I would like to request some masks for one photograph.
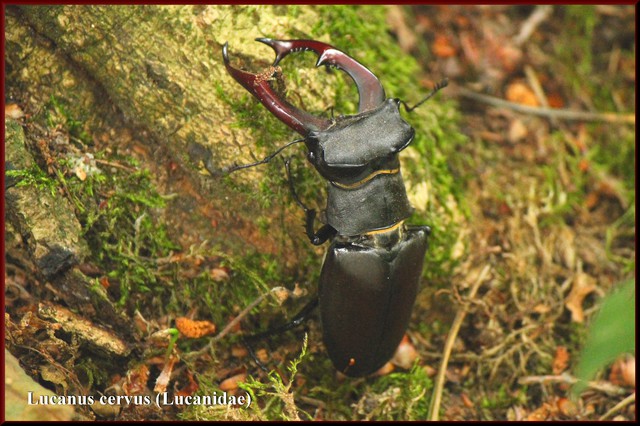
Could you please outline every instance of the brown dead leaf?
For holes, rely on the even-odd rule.
[[[199,338],[212,333],[216,332],[216,325],[208,321],[195,321],[185,317],[179,317],[175,319],[176,327],[180,332],[183,336],[190,338]]]
[[[5,117],[14,119],[16,120],[21,118],[25,116],[25,112],[21,109],[19,105],[12,103],[10,104],[5,104]]]
[[[571,290],[565,301],[565,305],[572,315],[572,321],[580,323],[584,322],[584,314],[582,306],[585,298],[591,293],[597,290],[597,287],[594,278],[583,272],[578,272],[574,278]]]
[[[136,367],[128,371],[122,387],[124,394],[129,396],[134,395],[139,395],[145,393],[147,387],[147,383],[149,375],[149,370],[146,364],[141,364]]]
[[[188,381],[187,385],[176,392],[177,397],[178,396],[188,396],[192,395],[199,389],[199,385],[198,384],[193,377],[192,373],[188,371],[187,372],[187,377]]]
[[[256,353],[256,357],[261,363],[266,364],[269,360],[269,354],[267,350],[263,348],[256,350],[255,355]]]
[[[589,170],[590,166],[589,160],[585,158],[582,158],[579,162],[578,167],[581,172],[586,172]]]
[[[538,314],[545,314],[551,311],[551,308],[547,305],[540,303],[541,304],[537,304],[532,310],[534,310],[532,311]]]
[[[512,143],[516,143],[524,139],[528,134],[528,130],[522,121],[523,120],[515,119],[510,122],[508,133],[508,140]]]
[[[552,366],[552,370],[555,375],[559,374],[566,370],[569,364],[570,355],[566,347],[562,346],[557,346]]]
[[[215,268],[211,269],[210,274],[211,278],[216,282],[223,282],[228,280],[229,276],[228,271],[224,268]]]
[[[589,210],[591,210],[596,207],[600,200],[600,198],[597,192],[595,191],[590,191],[585,198],[585,207]]]
[[[551,409],[548,403],[543,403],[543,405],[538,408],[530,413],[525,419],[527,421],[543,421],[549,419],[551,413]]]
[[[456,50],[447,36],[443,34],[437,34],[432,46],[432,50],[435,56],[444,58],[451,57],[456,55]]]
[[[79,166],[77,167],[75,167],[73,171],[80,181],[85,181],[87,177],[87,175],[86,171],[83,167]]]
[[[551,92],[546,95],[549,106],[553,108],[562,108],[565,106],[563,97],[557,92]]]
[[[468,408],[472,408],[474,407],[474,403],[473,402],[466,393],[461,393],[461,396],[460,394],[463,404]]]
[[[507,100],[516,103],[529,106],[539,106],[539,103],[534,93],[526,84],[522,82],[517,81],[510,84],[507,88],[505,96]]]
[[[386,362],[380,369],[376,371],[375,375],[378,376],[384,376],[389,374],[393,372],[395,368],[394,364],[390,363],[392,362]]]
[[[569,399],[564,397],[562,397],[557,400],[557,406],[559,413],[568,418],[575,418],[578,412],[578,409],[575,403]]]
[[[477,40],[473,33],[470,31],[464,31],[459,34],[459,38],[461,47],[468,62],[473,66],[477,68],[481,66],[480,62],[482,58],[482,55],[478,47]]]
[[[613,385],[628,387],[635,387],[635,357],[631,355],[624,355],[616,360],[613,364],[609,376],[609,380]]]
[[[418,353],[415,347],[406,335],[405,335],[402,340],[397,349],[391,361],[394,365],[404,369],[410,369],[418,357]]]
[[[219,386],[220,390],[226,392],[233,391],[237,389],[239,383],[245,382],[247,375],[246,373],[241,373],[230,377],[221,382]]]
[[[241,345],[236,345],[231,348],[231,355],[236,358],[243,358],[247,356],[248,355],[248,351],[246,347]]]

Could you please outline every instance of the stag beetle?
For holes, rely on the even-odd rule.
[[[412,108],[397,99],[387,99],[382,85],[372,72],[342,51],[322,42],[310,40],[278,40],[260,38],[256,40],[269,46],[277,53],[273,66],[263,73],[255,74],[231,67],[228,55],[228,43],[224,44],[222,51],[225,67],[230,75],[261,102],[271,113],[304,137],[290,143],[262,161],[248,165],[231,167],[228,171],[267,162],[283,149],[295,143],[304,142],[308,150],[307,159],[327,182],[326,223],[315,232],[314,227],[316,211],[305,206],[294,196],[306,213],[305,229],[310,242],[316,246],[331,240],[321,271],[318,298],[324,342],[335,368],[348,376],[363,376],[376,371],[392,357],[407,328],[421,276],[430,228],[426,226],[407,226],[404,222],[412,213],[400,170],[398,154],[413,141],[414,129],[400,116],[399,105],[403,103],[407,111],[414,109],[448,83],[444,80],[424,99]],[[355,81],[359,95],[358,114],[328,119],[315,116],[299,109],[282,98],[271,83],[282,77],[278,63],[289,54],[297,51],[313,51],[319,56],[316,66],[327,65],[343,70]]]

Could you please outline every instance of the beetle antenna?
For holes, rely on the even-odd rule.
[[[410,112],[417,108],[436,94],[440,90],[448,85],[448,80],[449,79],[445,78],[439,82],[428,95],[412,107],[409,107],[406,102],[400,100],[400,102],[405,108],[406,112]]]
[[[306,140],[302,138],[290,142],[283,146],[279,148],[274,152],[263,159],[262,160],[251,163],[239,165],[235,164],[232,166],[226,167],[222,169],[222,174],[229,174],[239,170],[248,168],[263,164],[268,163],[276,156],[285,149],[295,144],[300,143]]]
[[[306,212],[310,210],[300,199],[296,191],[294,186],[292,177],[290,167],[291,158],[287,158],[283,160],[287,176],[287,179],[290,187],[290,191],[294,200],[298,206],[302,208]]]

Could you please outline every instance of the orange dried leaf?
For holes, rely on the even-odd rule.
[[[506,94],[506,99],[512,102],[524,105],[533,106],[539,106],[539,103],[533,91],[525,84],[521,82],[514,82],[507,87]]]
[[[635,387],[635,357],[629,355],[625,355],[618,359],[613,363],[609,377],[609,381],[613,384],[618,386]]]
[[[524,420],[531,421],[543,421],[549,419],[552,411],[548,403],[543,403],[543,405],[538,408],[530,413]]]
[[[230,377],[221,382],[219,386],[220,390],[226,392],[235,390],[238,388],[238,384],[246,381],[246,377],[247,377],[246,373],[241,373]]]
[[[563,397],[558,399],[557,404],[558,411],[564,416],[567,417],[575,418],[578,412],[577,408],[574,402],[567,398]]]
[[[444,58],[447,57],[451,57],[456,55],[456,50],[451,44],[449,39],[446,35],[440,34],[438,36],[437,34],[432,47],[433,52],[436,56]]]
[[[554,374],[559,374],[563,372],[567,368],[569,363],[570,357],[569,353],[566,347],[562,346],[558,346],[556,350],[555,355],[552,366],[552,370]]]
[[[11,118],[13,119],[17,119],[21,118],[25,116],[25,114],[19,105],[12,103],[10,104],[5,104],[5,117]]]
[[[582,158],[579,162],[578,167],[581,172],[585,172],[589,170],[590,164],[589,166],[589,162],[586,158]]]
[[[410,369],[418,357],[418,353],[415,347],[406,335],[405,335],[402,340],[397,349],[391,361],[394,365],[404,369]]]
[[[387,362],[386,364],[382,366],[379,370],[377,370],[375,374],[378,376],[384,376],[389,374],[394,371],[395,367],[394,366],[391,362]]]
[[[212,333],[216,332],[216,325],[208,321],[195,321],[185,317],[180,317],[175,320],[176,324],[176,328],[180,331],[180,333],[186,337],[191,338],[199,338]]]
[[[269,354],[267,350],[263,348],[262,348],[260,349],[259,349],[255,352],[256,356],[257,359],[264,364],[268,362],[269,360]]]
[[[533,308],[533,312],[534,312],[538,314],[545,314],[551,311],[551,308],[548,306],[544,304],[538,304]]]
[[[594,208],[598,203],[600,201],[600,197],[596,191],[591,191],[593,192],[589,192],[585,198],[585,207],[590,210]]]
[[[565,106],[564,101],[562,97],[559,93],[555,92],[553,92],[546,95],[548,104],[552,108],[562,108]]]
[[[621,367],[621,373],[624,385],[626,386],[635,388],[636,383],[635,366],[635,357],[631,356],[626,358],[624,363]]]
[[[211,269],[210,274],[211,278],[216,282],[223,282],[228,280],[229,279],[229,275],[227,270],[223,268],[215,268]]]
[[[472,408],[474,407],[474,403],[471,400],[466,393],[463,393],[460,395],[463,403],[467,408]]]
[[[572,321],[580,323],[584,322],[584,312],[582,306],[585,298],[591,293],[597,290],[594,278],[583,272],[579,272],[575,276],[571,290],[565,301],[565,305],[572,315]]]
[[[240,345],[236,345],[231,348],[231,355],[236,358],[243,358],[247,356],[248,355],[248,351],[246,347]]]
[[[99,281],[102,287],[106,289],[108,289],[110,286],[111,285],[109,280],[107,276],[103,276]]]

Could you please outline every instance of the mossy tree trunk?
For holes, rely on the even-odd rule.
[[[222,241],[250,242],[262,250],[273,252],[274,240],[268,233],[256,232],[256,202],[268,205],[268,192],[251,201],[203,170],[204,165],[216,168],[262,156],[274,147],[283,144],[296,136],[273,118],[227,75],[222,62],[221,47],[228,40],[234,63],[258,70],[272,61],[273,51],[253,39],[267,35],[276,38],[316,38],[348,48],[351,54],[371,65],[374,72],[387,62],[397,64],[388,68],[395,81],[385,81],[385,87],[398,84],[402,93],[389,93],[394,96],[414,91],[406,82],[411,79],[417,80],[415,65],[402,68],[405,59],[386,28],[384,7],[360,10],[356,7],[210,6],[21,6],[7,11],[7,85],[10,93],[28,104],[27,110],[40,111],[53,97],[95,138],[140,154],[146,166],[152,169],[167,193],[178,193],[171,206],[184,214],[168,215],[179,236],[191,235],[185,242],[193,243],[204,238]],[[314,113],[338,105],[354,106],[357,97],[346,79],[322,73],[304,74],[286,76],[299,83],[294,94]],[[263,171],[255,170],[243,174],[240,180],[256,188]],[[344,100],[343,91],[354,99]],[[259,151],[255,145],[268,145]]]

